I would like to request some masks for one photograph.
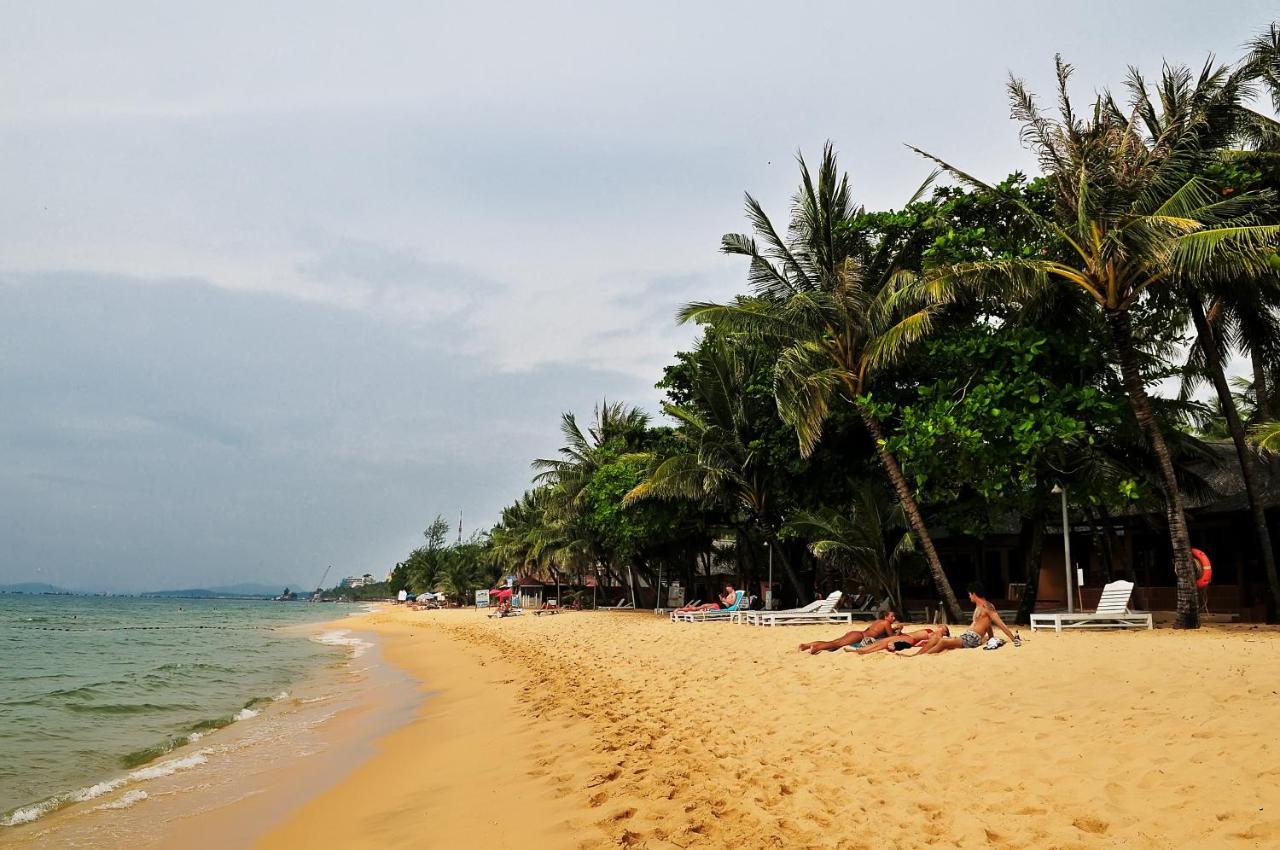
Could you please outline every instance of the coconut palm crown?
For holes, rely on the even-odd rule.
[[[1037,156],[1056,198],[1056,214],[1050,219],[1021,204],[1028,216],[1067,246],[1066,256],[968,262],[933,271],[927,278],[943,285],[1003,286],[1013,299],[1057,281],[1082,291],[1104,312],[1129,401],[1159,463],[1169,514],[1174,567],[1178,580],[1178,626],[1198,626],[1198,605],[1182,498],[1161,423],[1153,411],[1139,364],[1139,350],[1130,313],[1148,299],[1209,281],[1246,280],[1268,274],[1268,260],[1280,226],[1260,223],[1272,199],[1264,193],[1221,194],[1202,175],[1202,167],[1232,132],[1231,119],[1245,90],[1242,77],[1208,62],[1197,76],[1185,67],[1165,66],[1153,98],[1143,77],[1131,71],[1127,107],[1122,109],[1109,93],[1102,92],[1085,115],[1078,114],[1067,92],[1072,67],[1057,57],[1058,116],[1046,116],[1020,79],[1009,83],[1013,117],[1023,124],[1022,140]],[[933,155],[916,150],[965,183],[996,194],[997,189]]]
[[[833,145],[826,144],[816,178],[800,156],[801,186],[793,198],[788,234],[783,238],[755,198],[747,195],[746,210],[755,235],[731,234],[722,237],[722,252],[749,258],[748,279],[752,294],[727,304],[698,302],[686,305],[678,314],[680,320],[712,324],[723,331],[741,333],[775,341],[782,350],[775,368],[775,395],[780,416],[795,429],[802,455],[809,456],[818,445],[831,405],[841,399],[856,406],[876,445],[880,458],[926,557],[939,594],[951,618],[960,618],[960,609],[904,475],[883,441],[882,426],[864,402],[872,377],[929,332],[936,312],[945,301],[946,283],[927,282],[884,257],[852,254],[841,237],[839,225],[860,211],[852,202],[848,176],[840,174]],[[928,185],[927,181],[910,201],[915,201]]]

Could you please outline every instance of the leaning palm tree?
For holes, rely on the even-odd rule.
[[[1059,118],[1046,117],[1020,79],[1009,82],[1013,116],[1023,123],[1023,139],[1036,153],[1056,198],[1055,215],[1046,218],[1011,196],[1034,222],[1068,246],[1068,257],[969,262],[934,271],[930,279],[953,285],[1001,280],[1017,293],[1037,289],[1055,280],[1083,291],[1103,311],[1129,403],[1158,463],[1166,502],[1177,585],[1177,627],[1191,628],[1199,625],[1199,609],[1182,493],[1161,422],[1148,395],[1131,311],[1152,308],[1152,298],[1209,279],[1247,279],[1267,273],[1267,256],[1280,227],[1259,223],[1258,211],[1263,198],[1247,192],[1223,199],[1198,173],[1213,134],[1206,126],[1234,97],[1227,70],[1208,66],[1197,78],[1183,68],[1167,68],[1162,85],[1185,89],[1178,97],[1202,105],[1173,116],[1144,116],[1150,106],[1139,77],[1132,80],[1129,108],[1123,111],[1109,94],[1099,95],[1086,119],[1077,114],[1067,92],[1071,67],[1057,58]],[[998,195],[998,189],[927,153],[919,151],[962,181]],[[1144,132],[1144,126],[1160,128],[1155,135]]]
[[[910,531],[904,531],[906,520],[900,505],[891,505],[881,491],[864,481],[855,490],[851,511],[843,512],[828,508],[800,512],[787,524],[790,530],[809,540],[810,551],[818,558],[834,565],[848,576],[875,588],[888,600],[891,609],[903,614],[901,584],[904,569],[918,554]]]
[[[754,293],[728,304],[692,303],[680,310],[680,320],[714,324],[726,331],[745,333],[773,341],[783,350],[775,367],[775,396],[781,417],[796,430],[802,456],[811,456],[819,441],[832,404],[841,400],[854,406],[871,435],[880,460],[923,551],[938,592],[951,619],[961,618],[959,606],[907,480],[884,438],[884,429],[867,396],[873,377],[929,331],[943,287],[927,288],[897,263],[873,255],[850,256],[839,235],[839,225],[858,212],[851,200],[848,178],[839,174],[834,149],[828,142],[815,180],[803,158],[799,156],[802,184],[794,198],[787,238],[783,238],[755,199],[747,195],[747,212],[756,236],[729,234],[722,238],[722,251],[750,258],[748,278]]]
[[[653,459],[654,466],[645,479],[625,496],[624,505],[647,499],[678,499],[737,505],[768,540],[798,598],[807,595],[778,537],[778,516],[774,506],[770,472],[758,439],[760,423],[752,419],[745,400],[746,388],[762,365],[760,351],[719,337],[706,337],[698,347],[693,357],[692,398],[686,405],[663,403],[663,410],[681,425],[673,434],[674,450]]]

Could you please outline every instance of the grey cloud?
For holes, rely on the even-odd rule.
[[[579,369],[534,370],[518,376],[495,373],[479,360],[453,354],[448,343],[427,348],[414,344],[413,332],[337,308],[183,282],[161,285],[85,275],[47,274],[0,286],[0,337],[6,340],[0,383],[0,536],[0,581],[36,575],[69,584],[134,589],[204,581],[210,578],[308,580],[314,565],[331,562],[370,569],[387,566],[403,554],[430,515],[463,507],[474,522],[493,519],[500,507],[529,483],[528,459],[555,449],[561,409],[585,409],[605,393],[644,400],[649,388],[618,374]]]

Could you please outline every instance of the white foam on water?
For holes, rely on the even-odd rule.
[[[276,701],[284,700],[289,698],[290,694],[286,691],[283,691],[273,699]]]
[[[73,792],[67,796],[67,800],[71,802],[82,802],[94,799],[116,789],[125,783],[126,779],[121,778],[98,783],[92,786]]]
[[[205,736],[205,732],[196,731],[188,734],[186,738],[187,743],[194,743],[198,741]]]
[[[259,711],[249,708],[244,708],[238,712],[233,716],[233,720],[240,721],[250,719],[259,715]]]
[[[350,647],[352,657],[361,657],[373,644],[362,639],[350,636],[350,632],[343,630],[325,632],[310,639],[325,645]]]
[[[118,800],[100,805],[94,808],[94,811],[126,809],[139,802],[148,798],[147,792],[140,789],[135,789],[130,791],[125,792]]]
[[[2,820],[0,820],[0,825],[7,826],[15,826],[32,822],[58,807],[62,802],[58,797],[43,802],[15,810]]]
[[[144,781],[169,776],[179,771],[189,769],[207,763],[210,750],[203,749],[189,756],[169,760],[136,770],[127,775],[130,781]]]
[[[118,788],[127,782],[126,777],[102,782],[81,789],[58,795],[38,803],[15,810],[0,820],[0,826],[15,826],[32,822],[67,804],[87,801],[97,798]]]

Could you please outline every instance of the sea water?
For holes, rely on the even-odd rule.
[[[147,798],[147,782],[201,767],[213,751],[200,746],[201,739],[230,724],[252,720],[327,662],[360,651],[360,641],[342,633],[312,634],[294,627],[353,614],[354,606],[259,601],[0,595],[0,844],[7,829],[31,823],[58,809],[102,797],[122,809]]]

